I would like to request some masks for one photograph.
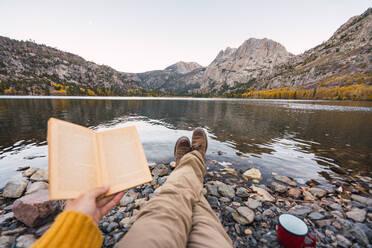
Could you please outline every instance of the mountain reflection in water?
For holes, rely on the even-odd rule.
[[[184,135],[191,137],[193,128],[200,126],[206,129],[209,137],[208,164],[213,170],[222,167],[218,162],[230,162],[235,170],[245,170],[251,167],[259,168],[266,179],[270,178],[272,172],[293,177],[301,183],[311,178],[329,184],[331,179],[342,180],[353,174],[372,175],[372,102],[286,101],[251,100],[175,99],[150,99],[132,98],[88,99],[80,98],[66,99],[0,98],[0,186],[4,185],[8,178],[15,175],[15,169],[20,166],[31,166],[47,168],[46,122],[51,116],[100,130],[132,125],[137,126],[148,161],[161,162],[173,161],[173,147],[178,137]],[[216,164],[209,162],[213,160],[218,160]]]

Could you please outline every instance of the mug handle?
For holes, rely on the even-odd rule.
[[[306,243],[305,242],[304,247],[316,247],[316,239],[313,235],[309,234],[307,236],[311,239],[312,239],[313,242],[311,243]]]

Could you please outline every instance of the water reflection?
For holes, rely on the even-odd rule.
[[[207,129],[210,140],[208,159],[231,162],[235,168],[244,170],[252,166],[258,167],[268,177],[273,172],[291,176],[301,181],[311,178],[326,182],[328,175],[342,176],[354,173],[371,174],[372,151],[372,103],[366,103],[289,101],[203,100],[181,100],[135,99],[127,100],[59,99],[0,99],[0,184],[2,185],[7,177],[14,175],[14,171],[17,166],[29,165],[39,167],[47,167],[46,122],[51,116],[100,130],[136,124],[149,161],[172,161],[174,143],[179,136],[186,135],[191,136],[191,130],[199,125]],[[220,165],[209,164],[214,168]]]

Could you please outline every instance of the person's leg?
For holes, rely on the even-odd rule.
[[[129,231],[116,247],[186,247],[192,223],[193,206],[199,201],[202,194],[203,182],[206,171],[203,156],[196,150],[185,155],[180,161],[180,163],[168,178],[166,183],[162,186],[160,191],[141,209],[136,218],[135,222]]]
[[[231,239],[225,231],[221,223],[204,196],[202,196],[199,202],[196,203],[193,210],[192,223],[192,229],[190,233],[187,248],[200,248],[202,247],[207,248],[221,247],[225,248],[229,248],[233,247]]]

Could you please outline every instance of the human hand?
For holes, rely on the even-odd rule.
[[[81,195],[77,198],[72,200],[68,200],[64,209],[65,212],[70,210],[80,212],[87,215],[92,217],[96,224],[97,224],[104,215],[120,201],[124,194],[124,192],[120,192],[116,194],[99,199],[96,198],[100,196],[107,192],[109,188],[107,185],[103,187],[99,187]]]

